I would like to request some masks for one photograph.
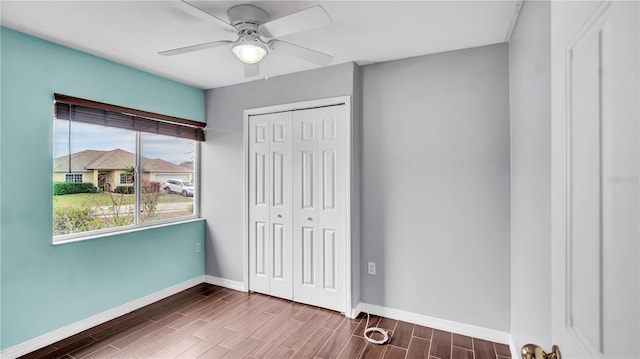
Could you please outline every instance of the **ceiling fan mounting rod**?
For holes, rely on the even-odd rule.
[[[258,24],[254,22],[246,21],[244,22],[238,22],[234,24],[234,26],[238,31],[240,33],[248,31],[250,31],[258,33],[259,31],[259,24]]]
[[[238,32],[238,35],[241,37],[249,36],[252,37],[256,37],[260,36],[260,34],[257,30],[249,29],[243,29]]]

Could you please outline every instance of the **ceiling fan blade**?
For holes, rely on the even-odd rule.
[[[234,32],[236,31],[234,27],[225,21],[196,6],[184,0],[177,1],[172,1],[173,6],[182,11],[202,20],[215,23],[223,29],[227,31]]]
[[[260,26],[260,30],[268,37],[277,38],[290,34],[304,31],[330,24],[331,20],[326,11],[321,6],[317,5],[310,8],[302,10],[297,12],[265,23]]]
[[[259,75],[260,71],[260,67],[258,63],[254,64],[246,64],[245,62],[244,67],[244,73],[245,77],[254,77]]]
[[[324,66],[328,65],[333,60],[333,56],[297,45],[279,40],[273,40],[269,42],[273,50],[273,53],[294,57],[319,65]]]
[[[223,46],[232,43],[232,41],[225,40],[223,41],[216,41],[195,45],[178,48],[159,52],[160,55],[167,56],[172,56],[192,52],[206,49],[211,48]]]

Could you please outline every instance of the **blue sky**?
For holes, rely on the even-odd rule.
[[[112,150],[117,148],[134,153],[135,149],[135,133],[132,131],[110,127],[86,124],[77,122],[71,122],[71,154],[85,150]],[[142,156],[149,158],[159,158],[177,164],[193,160],[193,141],[184,139],[147,133],[141,133],[141,146]],[[54,158],[69,155],[69,121],[63,120],[54,120]]]

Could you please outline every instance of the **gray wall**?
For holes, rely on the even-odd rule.
[[[362,70],[363,91],[361,260],[362,264],[361,301],[421,314],[508,332],[510,324],[510,258],[509,235],[510,209],[509,158],[509,89],[507,44],[494,45],[365,66]],[[377,262],[377,275],[368,275],[365,266],[368,261]]]
[[[208,90],[205,94],[205,104],[207,124],[206,141],[201,148],[201,214],[206,220],[206,274],[236,281],[243,281],[242,255],[243,241],[243,185],[244,181],[243,138],[243,111],[246,109],[346,95],[353,96],[355,64],[348,63],[330,67],[236,85]]]
[[[202,145],[202,214],[206,221],[206,274],[242,282],[243,109],[344,95],[353,95],[356,141],[355,166],[361,161],[360,191],[355,196],[361,196],[361,243],[353,243],[354,264],[361,263],[360,268],[354,268],[354,304],[360,299],[365,302],[509,332],[510,282],[509,211],[509,113],[508,46],[502,44],[360,67],[347,64],[206,91],[207,142]],[[377,276],[367,275],[366,261],[377,261]]]
[[[511,274],[511,330],[516,349],[529,342],[535,343],[545,348],[551,348],[550,299],[551,280],[550,275],[550,103],[550,8],[549,2],[535,2],[525,1],[519,19],[510,42],[511,120]]]

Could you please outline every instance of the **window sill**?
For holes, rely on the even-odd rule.
[[[99,233],[82,236],[61,239],[52,241],[52,245],[56,246],[61,245],[78,242],[89,240],[102,238],[116,236],[143,231],[165,227],[190,223],[201,221],[203,221],[206,219],[198,217],[200,218],[191,218],[178,221],[167,222],[143,226],[140,226],[132,228]]]

